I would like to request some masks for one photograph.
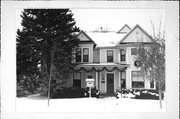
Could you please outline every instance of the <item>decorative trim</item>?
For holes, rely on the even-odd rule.
[[[83,71],[87,72],[91,72],[96,71],[97,72],[101,72],[105,70],[109,72],[111,72],[115,70],[118,70],[119,72],[124,71],[128,68],[126,67],[122,69],[122,70],[116,67],[112,68],[114,69],[109,70],[108,68],[104,67],[101,69],[97,69],[94,67],[91,68],[93,69],[87,70],[83,67],[80,67],[80,68],[76,70],[77,69],[71,68],[70,71],[75,72],[79,72],[83,70]]]

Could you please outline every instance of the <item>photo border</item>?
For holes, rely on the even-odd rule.
[[[44,118],[42,119],[51,118],[55,119],[64,118],[79,118],[77,119],[86,118],[114,118],[133,118],[160,119],[170,119],[168,118],[174,119],[178,118],[179,114],[179,77],[178,79],[179,73],[179,13],[179,6],[178,1],[112,1],[67,1],[2,1],[1,8],[1,40],[2,38],[1,45],[2,56],[1,59],[1,113],[3,119],[11,119],[19,118],[17,119],[32,118]],[[62,112],[56,113],[17,113],[15,110],[16,102],[15,104],[16,92],[16,32],[16,10],[24,8],[74,8],[78,8],[85,9],[89,8],[94,9],[92,8],[123,9],[165,9],[165,21],[166,43],[166,87],[167,97],[166,112],[155,112],[151,113],[151,112],[146,113],[122,112],[117,113],[111,112],[107,113],[96,113],[92,112],[88,113],[60,113]]]

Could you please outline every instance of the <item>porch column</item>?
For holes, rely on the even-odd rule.
[[[98,84],[98,72],[96,70],[95,74],[96,72],[96,78],[95,82],[96,86],[96,89],[99,89]]]
[[[100,91],[100,82],[101,84],[100,79],[100,72],[98,70],[98,88]]]
[[[121,87],[121,72],[119,71],[118,70],[119,74],[119,90]]]

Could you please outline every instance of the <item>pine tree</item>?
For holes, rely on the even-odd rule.
[[[25,9],[22,13],[21,18],[22,16],[22,23],[23,29],[17,31],[17,39],[16,37],[17,43],[17,83],[22,85],[25,89],[32,92],[36,91],[36,89],[40,87],[45,86],[46,91],[49,91],[46,89],[50,89],[49,85],[52,85],[52,80],[58,80],[56,79],[62,80],[61,75],[73,66],[71,62],[73,58],[72,50],[78,45],[78,40],[75,36],[76,32],[80,29],[76,27],[76,23],[73,17],[73,13],[68,9]]]

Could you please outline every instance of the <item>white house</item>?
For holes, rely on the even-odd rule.
[[[66,87],[77,87],[86,88],[86,78],[92,78],[95,80],[94,84],[96,89],[98,89],[103,93],[114,93],[118,89],[124,88],[129,89],[136,88],[155,89],[155,85],[154,82],[150,82],[144,79],[140,72],[138,67],[134,65],[138,62],[134,60],[134,55],[136,54],[138,45],[136,44],[142,43],[151,44],[153,40],[144,29],[137,25],[132,29],[126,24],[117,32],[87,32],[81,31],[77,36],[80,40],[79,46],[76,50],[76,54],[75,59],[72,63],[77,63],[77,65],[72,72],[71,72],[64,77],[66,80]]]

